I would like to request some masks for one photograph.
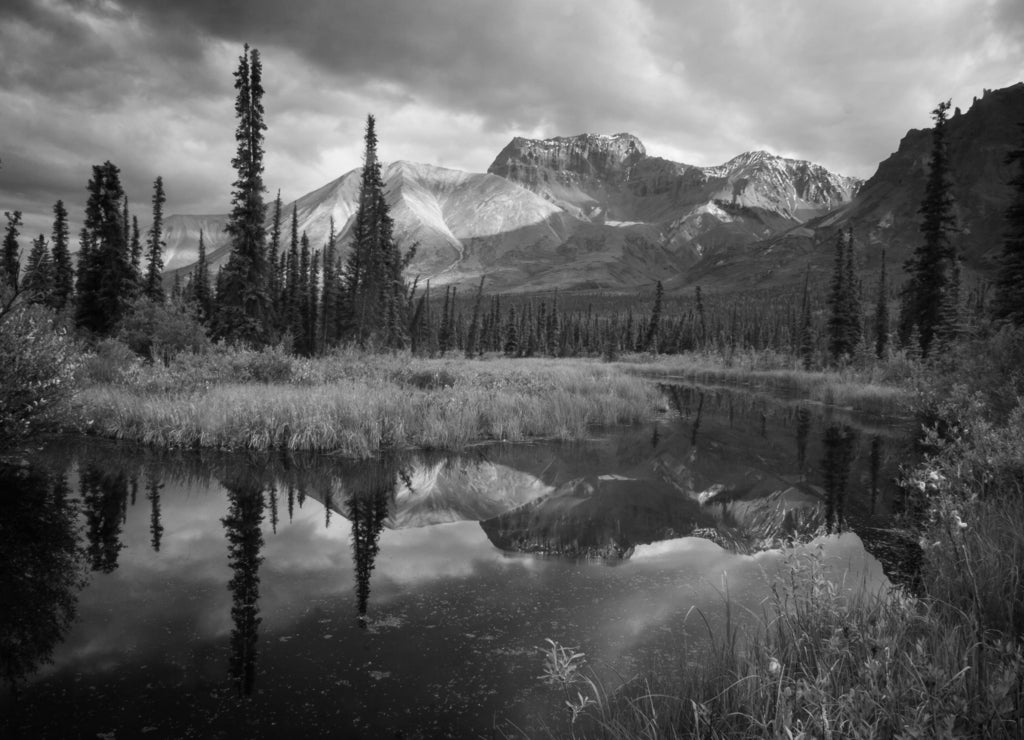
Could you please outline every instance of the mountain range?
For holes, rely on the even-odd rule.
[[[889,262],[900,265],[916,244],[918,215],[931,148],[931,130],[911,130],[867,182],[836,174],[817,164],[757,151],[743,153],[716,167],[700,167],[648,156],[642,142],[631,134],[585,134],[540,140],[515,137],[497,156],[485,174],[401,161],[384,164],[383,175],[400,245],[418,248],[409,272],[438,284],[474,284],[485,274],[491,290],[517,292],[563,289],[631,289],[662,280],[670,291],[698,283],[718,290],[794,282],[807,266],[828,274],[836,230],[854,228],[863,269],[875,269],[884,246]],[[947,124],[951,169],[960,228],[958,242],[969,269],[990,273],[1001,244],[1002,214],[1008,202],[1006,153],[1019,139],[1016,124],[1024,119],[1024,82],[1007,89],[986,92],[963,114],[958,108]],[[324,243],[333,217],[345,252],[357,205],[361,169],[356,169],[285,206],[286,216],[294,212],[315,248]],[[227,259],[226,216],[174,216],[165,219],[167,275],[189,271],[196,258],[199,232],[203,231],[213,270]]]

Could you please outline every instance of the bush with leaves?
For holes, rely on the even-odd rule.
[[[178,302],[163,303],[146,297],[140,297],[134,302],[119,327],[119,338],[138,354],[154,362],[159,359],[167,366],[173,358],[184,352],[200,353],[206,350],[210,343],[205,331],[192,307]]]
[[[6,286],[0,289],[0,402],[0,448],[13,444],[37,431],[50,420],[55,409],[71,395],[76,364],[76,347],[65,330],[56,326],[53,313],[40,305],[29,305]]]

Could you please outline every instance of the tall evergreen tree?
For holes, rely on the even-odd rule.
[[[1010,203],[1005,213],[1006,227],[993,311],[996,317],[1009,321],[1018,326],[1024,326],[1024,121],[1020,125],[1021,140],[1019,145],[1008,153],[1005,160],[1006,164],[1017,167],[1015,173],[1008,183],[1012,191]]]
[[[144,288],[145,295],[155,302],[162,303],[166,299],[162,283],[163,263],[162,253],[165,245],[163,239],[163,206],[166,201],[163,185],[162,177],[158,176],[154,182],[152,201],[153,208],[152,223],[148,236],[147,265]]]
[[[888,346],[889,328],[888,290],[885,263],[886,252],[883,246],[881,257],[881,262],[878,289],[878,294],[874,319],[875,343],[875,354],[879,359],[884,358]]]
[[[653,349],[656,353],[657,349],[656,340],[658,333],[662,310],[663,292],[662,282],[658,280],[656,286],[655,300],[651,315],[643,341],[642,349],[646,351]]]
[[[53,207],[54,219],[51,236],[52,245],[53,287],[51,306],[58,311],[62,310],[73,298],[74,284],[74,270],[69,249],[68,214],[62,201],[58,200]]]
[[[300,246],[296,290],[294,298],[295,304],[295,322],[291,328],[294,340],[294,348],[297,354],[310,355],[310,349],[308,345],[309,307],[310,286],[309,282],[310,270],[310,246],[307,234],[303,231],[300,241]]]
[[[144,292],[145,282],[141,267],[141,259],[142,251],[141,234],[137,216],[131,216],[131,224],[129,250],[132,268],[132,273],[135,284],[134,296]]]
[[[338,300],[337,259],[336,243],[337,237],[334,219],[332,215],[330,222],[328,237],[324,247],[323,258],[323,281],[321,294],[319,318],[320,336],[319,344],[322,350],[326,350],[335,345],[337,340],[336,317]]]
[[[361,178],[359,202],[353,229],[351,250],[344,269],[346,334],[361,346],[372,344],[394,348],[404,347],[408,339],[406,332],[408,303],[406,299],[408,291],[401,274],[413,255],[413,249],[404,256],[400,254],[393,233],[393,223],[385,197],[381,165],[377,155],[377,141],[374,116],[369,115],[366,127],[364,161]]]
[[[124,198],[119,169],[109,161],[93,168],[93,176],[87,186],[89,193],[86,209],[83,250],[79,257],[79,273],[76,320],[84,329],[100,334],[109,334],[125,314],[132,299],[136,283],[123,222],[122,202]]]
[[[13,288],[18,289],[20,273],[20,247],[18,243],[22,221],[22,212],[17,210],[13,212],[5,212],[5,217],[7,221],[2,247],[2,255],[0,255],[0,278]]]
[[[278,190],[273,207],[267,260],[268,276],[268,289],[271,300],[271,306],[274,322],[280,326],[282,307],[281,303],[282,289],[282,276],[279,268],[281,249],[282,217],[282,203],[280,190]]]
[[[193,294],[197,305],[199,321],[204,324],[209,322],[213,309],[208,265],[205,246],[204,233],[200,230],[199,238],[198,255],[193,281]]]
[[[480,326],[480,317],[483,287],[485,277],[482,275],[474,303],[472,315],[466,341],[465,352],[465,357],[470,360],[476,356],[478,348],[478,338]]]
[[[285,279],[281,302],[283,307],[282,324],[284,330],[290,333],[294,342],[297,338],[296,329],[300,322],[300,314],[299,310],[300,300],[300,263],[297,207],[293,206],[291,221],[289,249],[286,258]]]
[[[262,69],[259,52],[246,44],[235,74],[235,88],[237,92],[235,110],[238,125],[236,132],[237,153],[231,162],[237,174],[232,195],[232,208],[226,228],[230,238],[231,250],[218,287],[215,332],[220,337],[261,345],[267,341],[270,298],[267,291],[266,234],[264,227],[264,133],[266,129],[263,104]]]
[[[442,358],[449,348],[451,333],[451,328],[449,315],[450,301],[450,286],[446,286],[444,298],[442,306],[442,313],[440,327],[438,333],[438,347],[439,353]]]
[[[320,250],[313,250],[310,257],[307,281],[308,286],[307,293],[307,305],[306,309],[307,317],[305,328],[306,334],[306,341],[308,354],[312,355],[317,352],[318,323],[319,311],[318,288],[320,273],[320,264],[322,255]]]
[[[810,369],[813,363],[815,346],[812,319],[812,311],[809,287],[809,279],[810,267],[808,266],[805,275],[805,279],[802,296],[799,333],[799,353],[805,369]]]
[[[947,112],[950,106],[949,100],[939,104],[932,114],[935,124],[932,131],[932,152],[924,197],[918,212],[921,217],[920,230],[923,238],[905,265],[909,278],[904,289],[907,293],[900,319],[901,337],[910,335],[911,327],[916,326],[919,333],[921,354],[927,356],[933,341],[942,329],[942,307],[945,302],[956,254],[951,235],[956,229],[946,137]]]
[[[53,273],[49,250],[46,239],[42,234],[33,241],[27,262],[25,274],[22,281],[22,290],[31,293],[33,302],[50,304],[52,300],[53,282]]]

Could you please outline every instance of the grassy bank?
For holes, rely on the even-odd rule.
[[[971,613],[952,614],[939,605],[898,592],[870,593],[843,590],[814,555],[791,555],[789,580],[775,585],[756,630],[739,630],[730,623],[711,626],[712,646],[676,656],[676,662],[614,690],[605,688],[579,659],[569,666],[568,655],[553,650],[544,657],[544,675],[569,704],[558,728],[552,723],[550,736],[610,738],[945,738],[950,737],[1017,738],[1022,704],[1020,679],[1024,658],[1014,645],[985,639]]]
[[[479,361],[418,359],[405,355],[376,355],[348,352],[311,360],[291,358],[271,352],[181,357],[168,367],[132,365],[114,373],[98,372],[75,397],[72,425],[85,432],[161,446],[269,449],[278,448],[333,451],[347,456],[364,457],[395,448],[458,449],[475,442],[489,440],[520,441],[539,438],[578,439],[586,436],[596,426],[636,422],[652,416],[665,405],[655,386],[618,368],[587,360],[493,360]]]
[[[887,414],[905,413],[913,395],[913,387],[922,375],[923,367],[898,356],[882,361],[869,361],[860,365],[828,370],[804,370],[798,358],[769,351],[738,351],[730,354],[694,353],[682,355],[626,355],[615,364],[634,372],[664,377],[676,377],[697,382],[755,386],[795,395],[822,403],[836,405],[870,413]]]
[[[1024,402],[1024,332],[1005,330],[985,340],[964,342],[923,368],[913,399],[917,415],[927,426],[921,463],[906,470],[904,484],[912,498],[905,526],[918,530],[921,549],[920,582],[915,592],[847,593],[835,588],[814,559],[791,563],[792,578],[778,585],[757,628],[740,633],[730,625],[712,625],[713,646],[694,655],[681,648],[669,669],[652,671],[619,687],[602,688],[579,662],[570,670],[547,670],[570,698],[565,719],[575,737],[658,738],[928,737],[1020,738],[1024,724]],[[579,715],[569,724],[573,705]]]

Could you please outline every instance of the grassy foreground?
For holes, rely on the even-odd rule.
[[[78,429],[103,436],[162,446],[265,449],[322,450],[355,457],[373,456],[383,450],[410,448],[458,449],[475,442],[490,440],[520,441],[539,438],[579,439],[595,426],[638,422],[664,408],[664,402],[654,385],[619,368],[589,360],[437,360],[347,352],[313,360],[296,359],[268,350],[259,353],[239,351],[224,355],[182,356],[168,367],[135,364],[111,374],[96,366],[74,400],[73,423]]]

